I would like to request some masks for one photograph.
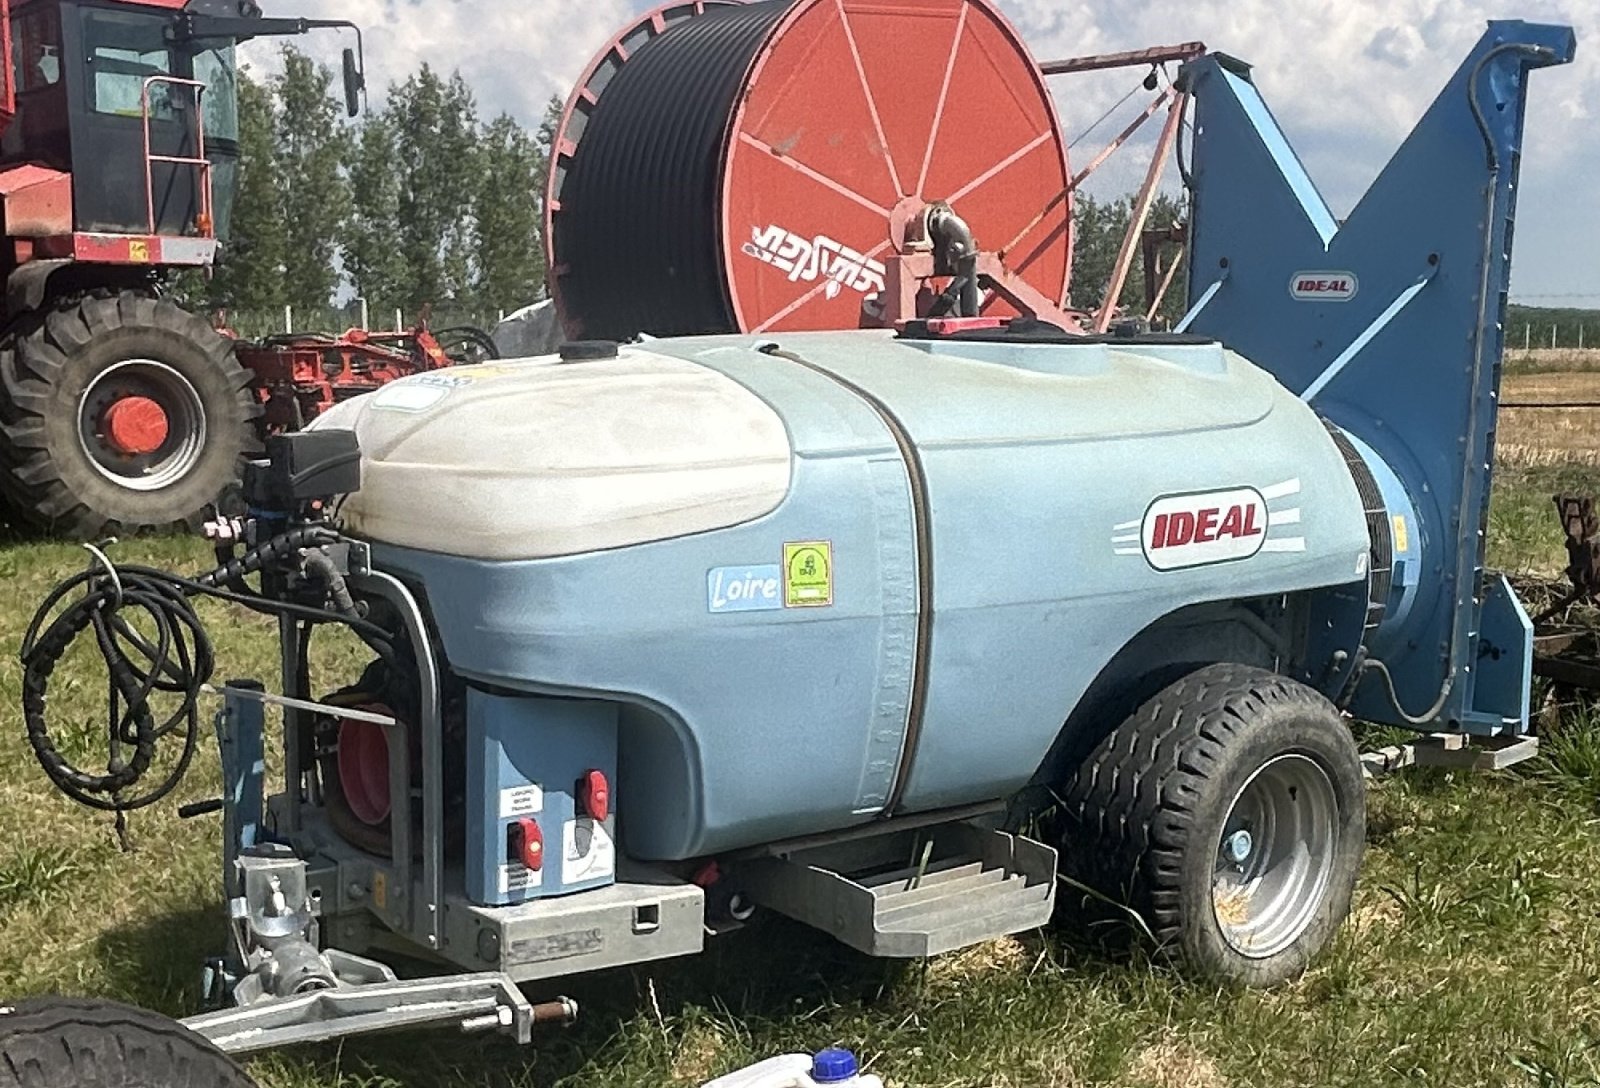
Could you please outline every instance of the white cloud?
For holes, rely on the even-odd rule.
[[[529,125],[537,123],[551,94],[565,94],[591,54],[633,15],[633,0],[267,0],[267,14],[346,19],[363,27],[370,87],[377,102],[387,84],[402,80],[426,62],[446,74],[459,69],[475,92],[486,116],[507,110]],[[330,61],[349,39],[325,31],[297,44]],[[249,47],[245,57],[256,68],[272,69],[275,44],[265,40]]]
[[[1364,54],[1374,59],[1385,61],[1403,70],[1409,67],[1421,57],[1426,48],[1420,32],[1415,26],[1388,26],[1376,31]]]
[[[1500,0],[1150,0],[998,0],[1038,57],[1067,56],[1195,39],[1253,62],[1256,82],[1337,212],[1349,210],[1484,30],[1485,21],[1504,14]],[[594,51],[646,4],[640,0],[267,0],[268,13],[351,19],[366,27],[368,61],[375,89],[402,78],[425,60],[446,72],[459,68],[473,87],[485,114],[508,110],[530,125],[537,122],[551,93],[565,94]],[[1600,92],[1600,6],[1592,0],[1520,0],[1516,14],[1529,20],[1576,24],[1581,45],[1577,64],[1533,73],[1519,232],[1517,291],[1527,295],[1593,291],[1600,302],[1600,141],[1593,119]],[[1076,134],[1126,92],[1131,81],[1123,75],[1058,81],[1057,95],[1067,133]],[[329,38],[318,49],[331,58],[338,46]],[[1111,173],[1109,183],[1126,185],[1128,178]],[[271,51],[254,47],[256,62]]]

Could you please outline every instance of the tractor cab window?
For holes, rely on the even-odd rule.
[[[234,49],[231,44],[220,48],[203,50],[193,55],[194,78],[205,86],[202,96],[202,112],[207,139],[237,141],[239,128],[237,104],[238,100],[237,71]]]
[[[13,26],[13,62],[16,88],[21,93],[42,89],[60,82],[62,71],[60,11],[58,7],[48,6],[15,18]]]
[[[85,43],[88,61],[90,105],[96,113],[142,118],[147,82],[153,77],[173,75],[173,52],[164,35],[166,20],[144,14],[91,10],[85,12]],[[170,120],[176,118],[189,89],[156,82],[148,88],[151,118],[158,120]]]

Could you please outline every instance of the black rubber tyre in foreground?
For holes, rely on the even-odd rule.
[[[1159,945],[1204,978],[1232,984],[1264,988],[1298,976],[1330,940],[1347,915],[1365,843],[1365,787],[1357,748],[1344,721],[1329,702],[1305,686],[1259,669],[1227,664],[1203,667],[1159,692],[1105,738],[1078,768],[1063,789],[1062,872],[1070,879],[1138,913]]]
[[[255,1083],[243,1070],[204,1039],[170,1019],[148,1011],[105,1001],[68,999],[36,999],[0,1011],[0,1088],[255,1088]]]
[[[239,478],[242,455],[259,448],[254,422],[261,412],[230,340],[168,300],[128,292],[63,299],[52,309],[14,326],[0,343],[0,484],[13,516],[33,527],[86,539],[150,528],[198,524],[214,501]],[[115,404],[134,401],[143,417],[130,431],[132,445],[108,424]]]

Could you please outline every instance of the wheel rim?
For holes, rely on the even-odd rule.
[[[122,487],[141,492],[157,491],[172,485],[192,471],[202,456],[206,441],[206,421],[200,394],[184,376],[166,363],[144,358],[119,362],[95,378],[81,396],[78,413],[78,436],[87,459],[101,475]]]
[[[1223,937],[1237,953],[1255,959],[1268,959],[1292,945],[1311,924],[1331,882],[1338,842],[1337,800],[1331,779],[1318,763],[1306,756],[1294,754],[1277,757],[1257,770],[1235,797],[1217,844],[1212,889],[1213,910]]]

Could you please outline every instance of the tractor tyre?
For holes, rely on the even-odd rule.
[[[1162,950],[1210,981],[1250,987],[1269,987],[1298,976],[1330,940],[1347,916],[1365,844],[1365,788],[1359,754],[1347,725],[1329,701],[1308,687],[1260,669],[1224,663],[1200,668],[1162,690],[1101,741],[1064,786],[1062,801],[1061,869],[1069,882],[1134,911]]]
[[[255,1082],[236,1064],[205,1039],[172,1020],[152,1012],[106,1001],[66,999],[37,999],[0,1010],[0,1088],[255,1088]]]
[[[63,300],[56,308],[13,326],[0,343],[0,487],[14,516],[28,526],[85,539],[176,525],[197,526],[213,503],[238,480],[243,456],[260,448],[254,420],[262,413],[229,339],[168,300],[128,292]]]

